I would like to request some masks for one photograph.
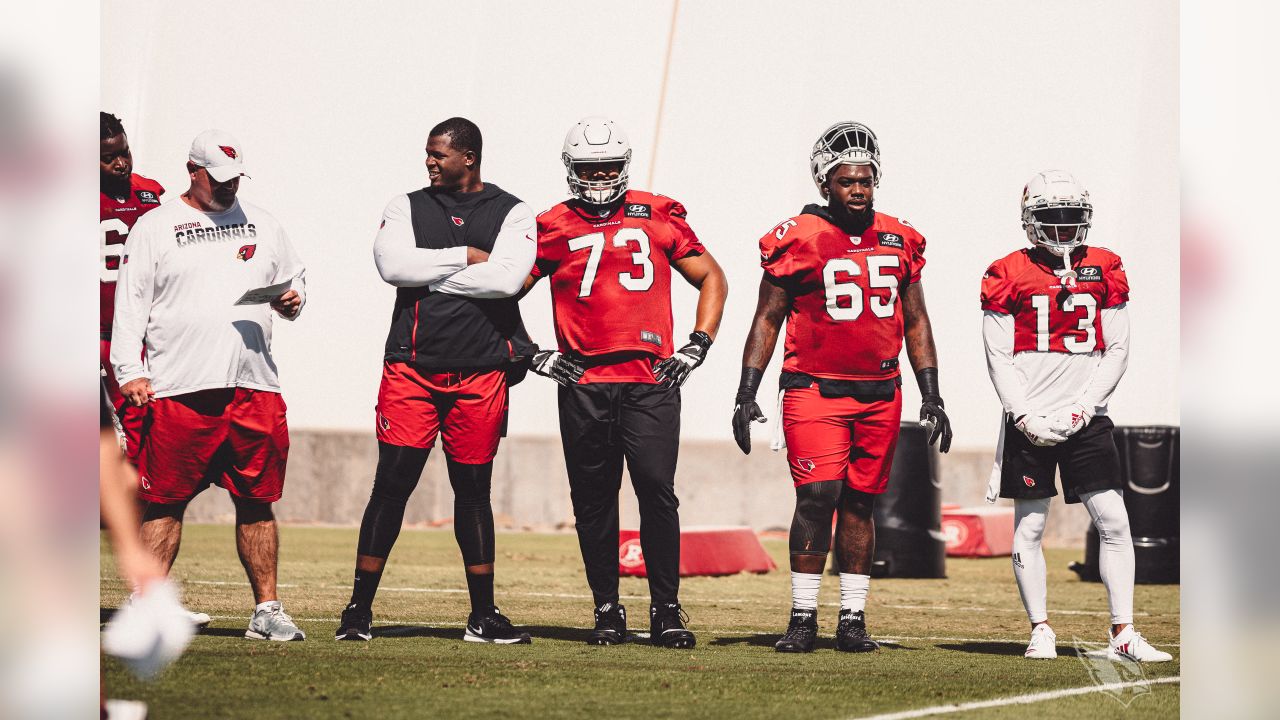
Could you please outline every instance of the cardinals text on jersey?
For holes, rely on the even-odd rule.
[[[1014,316],[1014,353],[1033,351],[1084,354],[1105,348],[1101,310],[1128,302],[1129,286],[1121,258],[1106,248],[1085,245],[1072,254],[1072,264],[1077,276],[1074,284],[1059,277],[1057,264],[1052,265],[1037,261],[1035,248],[1017,250],[993,263],[987,270],[982,281],[981,304],[984,310]]]
[[[900,294],[909,283],[919,282],[924,262],[925,239],[918,231],[890,216],[876,212],[871,226],[860,236],[851,236],[822,217],[806,212],[783,222],[760,238],[761,267],[787,290],[793,301],[786,325],[783,371],[850,380],[877,380],[897,377],[904,325]]]

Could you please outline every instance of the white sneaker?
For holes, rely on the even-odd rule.
[[[1153,662],[1164,662],[1172,660],[1172,656],[1168,653],[1158,650],[1149,644],[1142,635],[1135,630],[1133,626],[1129,625],[1117,635],[1110,639],[1107,658],[1114,661]]]
[[[131,700],[110,699],[105,702],[106,710],[106,719],[111,720],[146,720],[148,716],[147,706],[144,702]]]
[[[187,615],[194,626],[199,629],[204,628],[210,624],[211,620],[211,616],[206,613],[195,611],[188,611]]]
[[[283,611],[280,601],[271,601],[262,610],[255,610],[248,629],[245,634],[245,638],[254,639],[280,641],[300,641],[305,639],[305,634],[296,625],[290,616]]]
[[[1048,624],[1043,623],[1038,625],[1033,629],[1029,643],[1023,657],[1031,659],[1057,659],[1056,644],[1056,635]]]

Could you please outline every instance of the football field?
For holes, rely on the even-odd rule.
[[[833,650],[839,591],[834,576],[823,581],[819,620],[824,638],[812,655],[778,654],[771,647],[785,626],[790,598],[785,539],[764,541],[781,570],[762,575],[683,579],[681,598],[699,642],[692,651],[658,650],[642,639],[614,648],[584,645],[592,608],[574,534],[499,533],[496,599],[503,612],[534,636],[533,645],[497,646],[461,642],[468,606],[459,553],[448,530],[404,530],[392,554],[375,607],[374,641],[367,643],[334,642],[338,616],[349,596],[356,539],[355,528],[282,527],[280,577],[284,606],[308,635],[306,642],[278,643],[243,639],[253,600],[235,552],[233,526],[187,525],[174,575],[183,583],[185,604],[215,617],[179,661],[153,683],[136,682],[114,659],[103,658],[104,676],[109,697],[146,700],[154,718],[609,718],[855,718],[880,715],[1067,718],[1105,714],[1131,718],[1175,718],[1179,711],[1179,587],[1137,586],[1136,626],[1153,644],[1174,654],[1174,662],[1140,667],[1089,657],[1105,640],[1109,619],[1102,585],[1080,582],[1065,568],[1082,550],[1047,550],[1051,619],[1058,634],[1059,659],[1028,662],[1022,656],[1029,630],[1007,560],[949,560],[947,580],[874,580],[867,611],[868,627],[883,646],[877,653],[848,655]],[[647,590],[644,580],[624,578],[621,587],[632,633],[647,632]],[[116,608],[125,594],[103,540],[101,607]]]

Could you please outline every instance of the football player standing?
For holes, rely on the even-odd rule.
[[[110,361],[110,350],[116,286],[127,236],[140,217],[159,207],[164,189],[158,182],[134,173],[132,156],[127,135],[120,120],[112,114],[100,111],[100,364],[103,381],[112,405],[115,423],[125,440],[125,448],[129,458],[136,463],[145,412],[145,408],[129,407],[120,389]],[[202,622],[208,624],[207,616]]]
[[[1084,503],[1101,538],[1100,570],[1111,610],[1110,659],[1162,663],[1172,656],[1154,648],[1133,627],[1134,553],[1123,496],[1119,457],[1106,404],[1126,369],[1129,348],[1128,283],[1121,258],[1106,248],[1084,245],[1093,214],[1088,192],[1071,174],[1055,170],[1037,173],[1025,186],[1022,199],[1022,224],[1033,247],[1020,249],[990,264],[982,281],[983,335],[990,375],[1006,415],[987,499],[993,503],[997,495],[1015,500],[1013,570],[1032,629],[1026,658],[1056,659],[1055,634],[1048,622],[1046,572],[1041,543],[1051,499],[1055,494],[1054,471],[1059,468],[1066,503]]]
[[[605,117],[586,117],[567,132],[562,156],[572,197],[538,216],[538,257],[526,290],[543,275],[550,278],[558,351],[545,350],[535,356],[533,370],[560,382],[558,402],[562,438],[580,547],[595,606],[595,627],[587,642],[596,645],[620,644],[627,638],[626,615],[618,594],[618,500],[624,458],[639,502],[641,542],[651,595],[650,620],[652,643],[667,648],[692,648],[696,641],[678,600],[680,531],[674,480],[679,442],[681,386],[703,361],[720,324],[727,288],[725,274],[688,225],[685,207],[673,199],[627,187],[631,147],[624,131]],[[694,329],[684,347],[674,348],[671,302],[672,268],[700,291]]]
[[[898,358],[904,343],[922,395],[921,422],[931,427],[930,444],[940,440],[940,451],[948,452],[952,434],[939,389],[936,352],[921,282],[925,238],[909,224],[873,210],[874,193],[881,176],[879,143],[872,130],[858,122],[838,122],[822,133],[810,156],[811,173],[826,206],[811,204],[764,235],[760,242],[762,277],[756,311],[744,351],[742,373],[732,422],[735,439],[745,454],[751,452],[750,423],[765,420],[755,398],[784,320],[787,328],[780,386],[782,425],[797,500],[789,538],[793,606],[788,629],[774,647],[780,652],[812,652],[817,634],[817,596],[830,545],[833,513],[837,513],[836,557],[840,572],[841,607],[836,638],[838,651],[861,652],[879,648],[867,633],[864,614],[874,547],[873,502],[887,487],[902,414]]]

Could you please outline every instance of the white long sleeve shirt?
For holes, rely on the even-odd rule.
[[[268,304],[235,306],[235,302],[247,291],[293,279],[292,286],[305,301],[305,268],[278,222],[267,211],[240,200],[223,213],[203,213],[177,197],[140,219],[128,237],[116,288],[114,326],[110,358],[120,385],[142,377],[149,378],[157,399],[213,388],[238,387],[279,392],[278,370],[270,354],[273,312]]]
[[[527,204],[520,202],[510,210],[501,227],[489,257],[485,262],[467,265],[467,246],[433,249],[417,247],[412,225],[410,203],[408,195],[398,195],[391,200],[384,210],[381,226],[374,242],[375,265],[384,281],[398,287],[414,287],[427,286],[433,291],[479,298],[497,298],[513,296],[519,292],[536,259],[536,227],[533,213]]]
[[[1095,415],[1106,415],[1109,400],[1127,367],[1130,329],[1126,302],[1100,311],[1105,346],[1103,350],[1084,354],[1027,351],[1014,354],[1014,316],[984,310],[983,333],[990,376],[1004,408],[1016,418],[1024,414],[1046,414],[1077,402],[1092,410]]]

